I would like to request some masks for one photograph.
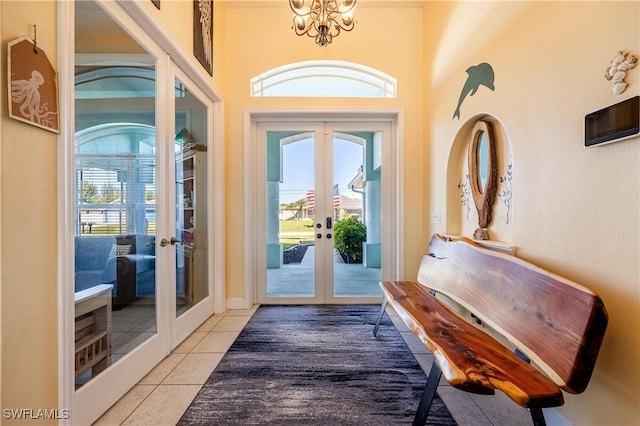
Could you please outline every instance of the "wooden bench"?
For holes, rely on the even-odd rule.
[[[545,425],[542,408],[563,405],[563,391],[574,394],[584,392],[590,379],[607,325],[608,317],[602,300],[588,289],[511,255],[484,248],[467,239],[452,239],[434,235],[419,268],[418,281],[381,281],[384,299],[374,333],[377,338],[380,321],[389,303],[409,328],[436,357],[414,420],[414,425],[424,425],[441,375],[453,386],[464,391],[482,394],[494,394],[497,388],[521,406],[529,409],[534,425]]]

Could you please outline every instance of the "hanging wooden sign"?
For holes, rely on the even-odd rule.
[[[21,37],[8,43],[8,101],[10,117],[59,134],[59,117],[56,72],[43,49],[38,47],[36,42],[25,37]]]

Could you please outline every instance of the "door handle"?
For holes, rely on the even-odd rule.
[[[327,229],[331,229],[332,227],[332,219],[331,217],[327,217],[326,220],[326,227]]]
[[[170,244],[171,245],[179,244],[182,242],[177,239],[177,238],[172,236],[168,241],[166,238],[162,238],[160,242],[160,246],[163,247],[164,247]]]

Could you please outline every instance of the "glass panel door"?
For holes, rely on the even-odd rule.
[[[176,316],[182,315],[209,295],[207,263],[208,251],[208,239],[207,224],[208,220],[207,173],[207,146],[208,138],[207,107],[198,100],[182,81],[176,78],[175,91],[175,128],[179,130],[175,139],[175,154],[176,179],[175,186],[176,225],[175,234],[178,245],[176,251]]]
[[[301,298],[314,298],[316,294],[315,263],[316,236],[315,219],[316,215],[315,154],[316,145],[313,131],[301,132],[267,132],[266,141],[266,257],[267,276],[266,293],[267,297]]]
[[[333,289],[332,294],[333,299],[359,298],[363,300],[369,297],[379,298],[382,293],[378,283],[381,279],[382,248],[381,239],[381,163],[379,154],[381,133],[377,132],[335,132],[333,138],[333,171],[332,204],[334,215]]]
[[[116,29],[132,48],[140,52],[132,64],[124,54],[115,64],[113,56],[101,58],[99,45],[91,44],[91,57],[86,61],[79,59],[76,63],[75,86],[75,198],[76,202],[75,241],[75,339],[75,385],[80,388],[157,333],[155,240],[156,236],[156,113],[155,109],[156,87],[156,61],[94,2],[81,2],[76,5],[76,51],[81,54],[88,48],[89,30],[79,20],[89,14]],[[97,299],[101,308],[93,309]]]
[[[168,353],[166,321],[158,321],[166,310],[164,274],[155,274],[167,267],[163,256],[156,251],[156,230],[165,225],[157,220],[159,194],[167,192],[164,183],[156,177],[167,174],[165,166],[157,159],[166,157],[166,144],[157,142],[163,125],[157,109],[158,87],[164,87],[166,63],[161,61],[165,56],[113,2],[82,1],[73,3],[75,19],[74,37],[75,61],[74,108],[75,132],[73,157],[74,179],[74,299],[74,323],[67,326],[76,332],[73,347],[73,380],[75,387],[70,408],[72,424],[90,424],[139,380]]]
[[[213,100],[179,69],[167,55],[117,2],[94,0],[65,4],[62,21],[75,19],[75,144],[73,154],[75,200],[68,206],[74,209],[75,266],[75,324],[68,323],[69,338],[75,328],[74,359],[76,370],[65,379],[65,387],[75,383],[76,388],[69,406],[73,424],[90,424],[128,391],[213,312],[212,286],[209,278],[215,270],[220,282],[225,281],[222,273],[214,269],[209,225],[215,207],[216,219],[223,216],[222,206],[212,203],[209,194],[211,175],[216,175],[214,190],[221,194],[222,168],[211,169],[213,131]],[[65,345],[65,351],[72,351],[71,345]]]
[[[210,247],[210,213],[214,207],[213,198],[210,194],[210,159],[212,142],[213,104],[191,80],[173,63],[174,82],[171,93],[173,94],[174,138],[169,161],[175,169],[171,176],[167,176],[171,199],[175,200],[169,214],[169,222],[172,224],[164,241],[165,247],[172,249],[170,263],[176,262],[170,286],[172,290],[171,303],[175,307],[174,320],[170,322],[171,336],[171,348],[175,347],[213,312],[213,303],[209,265],[213,264]]]
[[[265,177],[266,273],[266,288],[261,303],[333,303],[378,302],[381,294],[378,284],[381,278],[381,195],[380,132],[335,131],[329,125],[317,124],[308,131],[267,131],[262,134],[265,142],[264,170],[260,171]]]

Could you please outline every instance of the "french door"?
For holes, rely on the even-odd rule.
[[[210,159],[213,146],[213,103],[177,66],[172,65],[173,83],[170,91],[173,95],[173,107],[174,125],[171,134],[175,135],[172,148],[168,154],[171,181],[167,185],[167,190],[174,202],[167,212],[171,230],[160,244],[171,248],[168,261],[172,274],[170,298],[170,349],[174,348],[180,343],[199,325],[211,315],[213,308],[213,300],[209,265],[213,264],[213,254],[210,248],[210,229],[211,208],[214,204],[212,196],[214,192],[209,190],[211,175]]]
[[[256,172],[263,180],[262,200],[257,202],[264,212],[264,242],[258,256],[263,263],[262,273],[258,280],[258,300],[262,303],[377,303],[382,295],[378,284],[382,277],[382,173],[382,140],[389,137],[390,126],[383,123],[318,123],[262,124],[258,126],[257,137],[264,153]]]
[[[197,72],[189,71],[189,63],[172,58],[158,44],[159,36],[155,38],[139,27],[136,19],[121,8],[126,6],[139,16],[136,5],[96,0],[61,3],[61,28],[76,28],[67,44],[77,54],[64,60],[65,75],[74,75],[74,84],[62,93],[74,95],[62,101],[72,112],[63,127],[75,130],[65,148],[65,167],[73,170],[61,194],[74,193],[73,199],[65,199],[65,239],[72,255],[66,260],[63,303],[64,319],[61,328],[61,406],[69,409],[72,416],[61,423],[67,424],[91,424],[133,386],[212,313],[224,310],[224,286],[222,250],[224,213],[221,203],[213,202],[222,198],[222,149],[219,131],[214,144],[213,118],[220,119],[221,106],[214,107],[214,97]],[[92,30],[96,27],[111,29],[111,37],[100,37],[104,44],[92,42]],[[128,41],[128,49],[116,50],[108,44],[111,39]]]

